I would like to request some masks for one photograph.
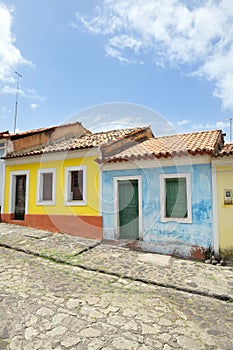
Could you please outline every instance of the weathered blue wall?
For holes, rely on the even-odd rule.
[[[184,256],[190,256],[193,246],[197,246],[207,248],[213,245],[213,232],[212,199],[211,167],[211,164],[194,165],[153,168],[130,170],[114,171],[103,171],[103,235],[104,239],[115,239],[114,226],[114,177],[142,175],[142,214],[143,240],[141,243],[142,248],[147,250],[169,254],[174,254]],[[160,174],[171,174],[175,173],[191,173],[192,203],[192,223],[178,223],[174,221],[165,223],[160,221]]]

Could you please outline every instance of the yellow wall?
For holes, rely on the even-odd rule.
[[[22,171],[27,170],[30,172],[29,191],[28,195],[29,197],[28,214],[64,214],[87,215],[99,215],[99,172],[97,163],[95,162],[96,157],[90,157],[60,160],[48,162],[35,163],[18,165],[6,165],[5,184],[4,213],[9,213],[10,180],[10,172],[15,171]],[[64,206],[64,190],[65,168],[70,166],[86,166],[87,175],[87,179],[86,183],[87,187],[87,206]],[[51,206],[36,205],[37,177],[38,169],[45,169],[48,168],[56,168],[56,204]]]
[[[224,205],[224,189],[233,189],[233,166],[226,166],[224,167],[217,167],[217,182],[218,204],[218,211],[219,233],[219,239],[220,249],[226,249],[233,248],[233,205]]]

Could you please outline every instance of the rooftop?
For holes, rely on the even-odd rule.
[[[0,134],[0,139],[8,137],[10,135],[8,130],[6,131],[1,131]]]
[[[39,134],[45,132],[54,130],[58,128],[63,128],[69,126],[76,125],[80,125],[85,129],[87,133],[90,133],[90,131],[83,127],[83,125],[79,122],[71,122],[71,123],[56,125],[58,126],[53,126],[36,129],[29,130],[10,134],[9,131],[7,137],[13,140],[25,137],[32,135]]]
[[[221,156],[226,156],[224,155],[228,156],[233,154],[233,143],[228,143],[226,144],[225,144],[223,148],[219,153],[218,155]]]
[[[9,154],[7,154],[5,158],[13,158],[25,156],[31,156],[45,154],[55,152],[69,151],[83,149],[101,147],[99,146],[110,144],[121,139],[132,136],[137,133],[148,128],[131,128],[127,129],[120,129],[103,132],[95,133],[89,133],[84,135],[80,137],[74,137],[62,139],[34,148],[34,149],[17,152],[13,152]]]
[[[115,155],[104,160],[99,160],[99,162],[111,162],[146,159],[160,158],[164,157],[165,158],[185,155],[210,154],[214,154],[222,147],[223,143],[223,136],[221,130],[211,130],[209,131],[205,131],[159,137],[151,138],[139,144],[135,144],[135,145]]]

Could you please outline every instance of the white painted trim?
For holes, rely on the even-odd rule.
[[[102,175],[103,175],[102,171],[102,167],[103,166],[99,165],[99,191],[98,189],[99,197],[99,215],[102,216],[103,214],[103,204],[102,206],[103,198],[103,184]]]
[[[56,169],[54,168],[45,168],[43,169],[39,169],[37,173],[37,188],[36,205],[41,206],[50,206],[55,205],[56,201]],[[42,199],[43,187],[43,174],[49,174],[47,173],[52,173],[52,200],[44,200]]]
[[[14,171],[10,172],[10,183],[9,202],[9,207],[8,209],[10,214],[15,212],[15,203],[16,185],[16,176],[19,175],[26,175],[26,184],[25,203],[25,214],[28,214],[29,196],[29,181],[30,171],[28,170],[24,170],[20,171]]]
[[[229,170],[224,170],[216,169],[216,173],[217,173],[221,174],[220,173],[222,174],[227,173],[225,174],[229,173],[227,174],[232,173],[233,173],[233,169]]]
[[[93,156],[99,157],[100,154],[98,149],[94,148],[91,149],[75,151],[59,152],[44,154],[36,156],[27,156],[16,158],[9,159],[5,159],[5,162],[7,166],[26,164],[38,163],[42,163],[54,161],[58,161],[62,160],[63,161],[67,159],[72,159],[90,157],[95,157]]]
[[[211,161],[210,156],[192,156],[183,158],[182,157],[168,158],[164,159],[164,158],[159,159],[147,160],[120,162],[112,163],[107,163],[103,165],[102,169],[103,171],[120,170],[134,169],[143,168],[141,169],[150,168],[159,168],[169,166],[176,166],[174,167],[181,166],[188,166],[204,164],[210,164]]]
[[[132,180],[138,180],[138,196],[139,216],[138,214],[139,220],[139,239],[141,240],[143,239],[142,224],[142,176],[140,175],[138,176],[126,176],[114,177],[114,223],[115,239],[119,239],[120,232],[119,231],[119,202],[118,187],[118,183],[119,181]]]
[[[231,156],[227,156],[219,158],[215,159],[217,158],[212,159],[212,165],[215,167],[220,166],[218,167],[224,166],[222,167],[227,166],[233,166],[233,155]]]
[[[215,166],[212,166],[212,198],[213,204],[212,202],[213,208],[213,248],[216,254],[217,253],[218,255],[219,251],[219,241],[218,222],[218,200],[217,187],[216,168]]]
[[[3,172],[2,187],[2,193],[1,208],[1,213],[4,213],[5,192],[5,181],[6,171],[5,164],[3,161]]]
[[[64,187],[65,185],[64,192],[64,205],[67,206],[86,206],[87,204],[87,188],[86,190],[87,184],[87,167],[85,166],[72,166],[70,167],[65,167],[65,178]],[[83,200],[70,200],[70,196],[71,178],[71,172],[74,171],[79,171],[82,170],[83,172]]]
[[[169,222],[173,221],[180,223],[192,223],[192,199],[191,178],[191,174],[189,173],[177,173],[179,174],[173,173],[175,174],[160,174],[160,204],[161,222]],[[165,214],[166,193],[165,181],[168,178],[186,178],[187,199],[187,209],[188,213],[187,218],[173,218],[175,217],[170,218],[166,217]]]

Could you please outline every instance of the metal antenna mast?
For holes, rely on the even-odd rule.
[[[232,142],[232,118],[230,118],[230,142]]]
[[[22,75],[20,74],[16,71],[15,70],[15,74],[17,75],[17,82],[16,95],[15,110],[14,126],[14,134],[16,130],[16,127],[17,115],[18,107],[18,103],[19,87],[19,81],[21,77],[22,79]]]

